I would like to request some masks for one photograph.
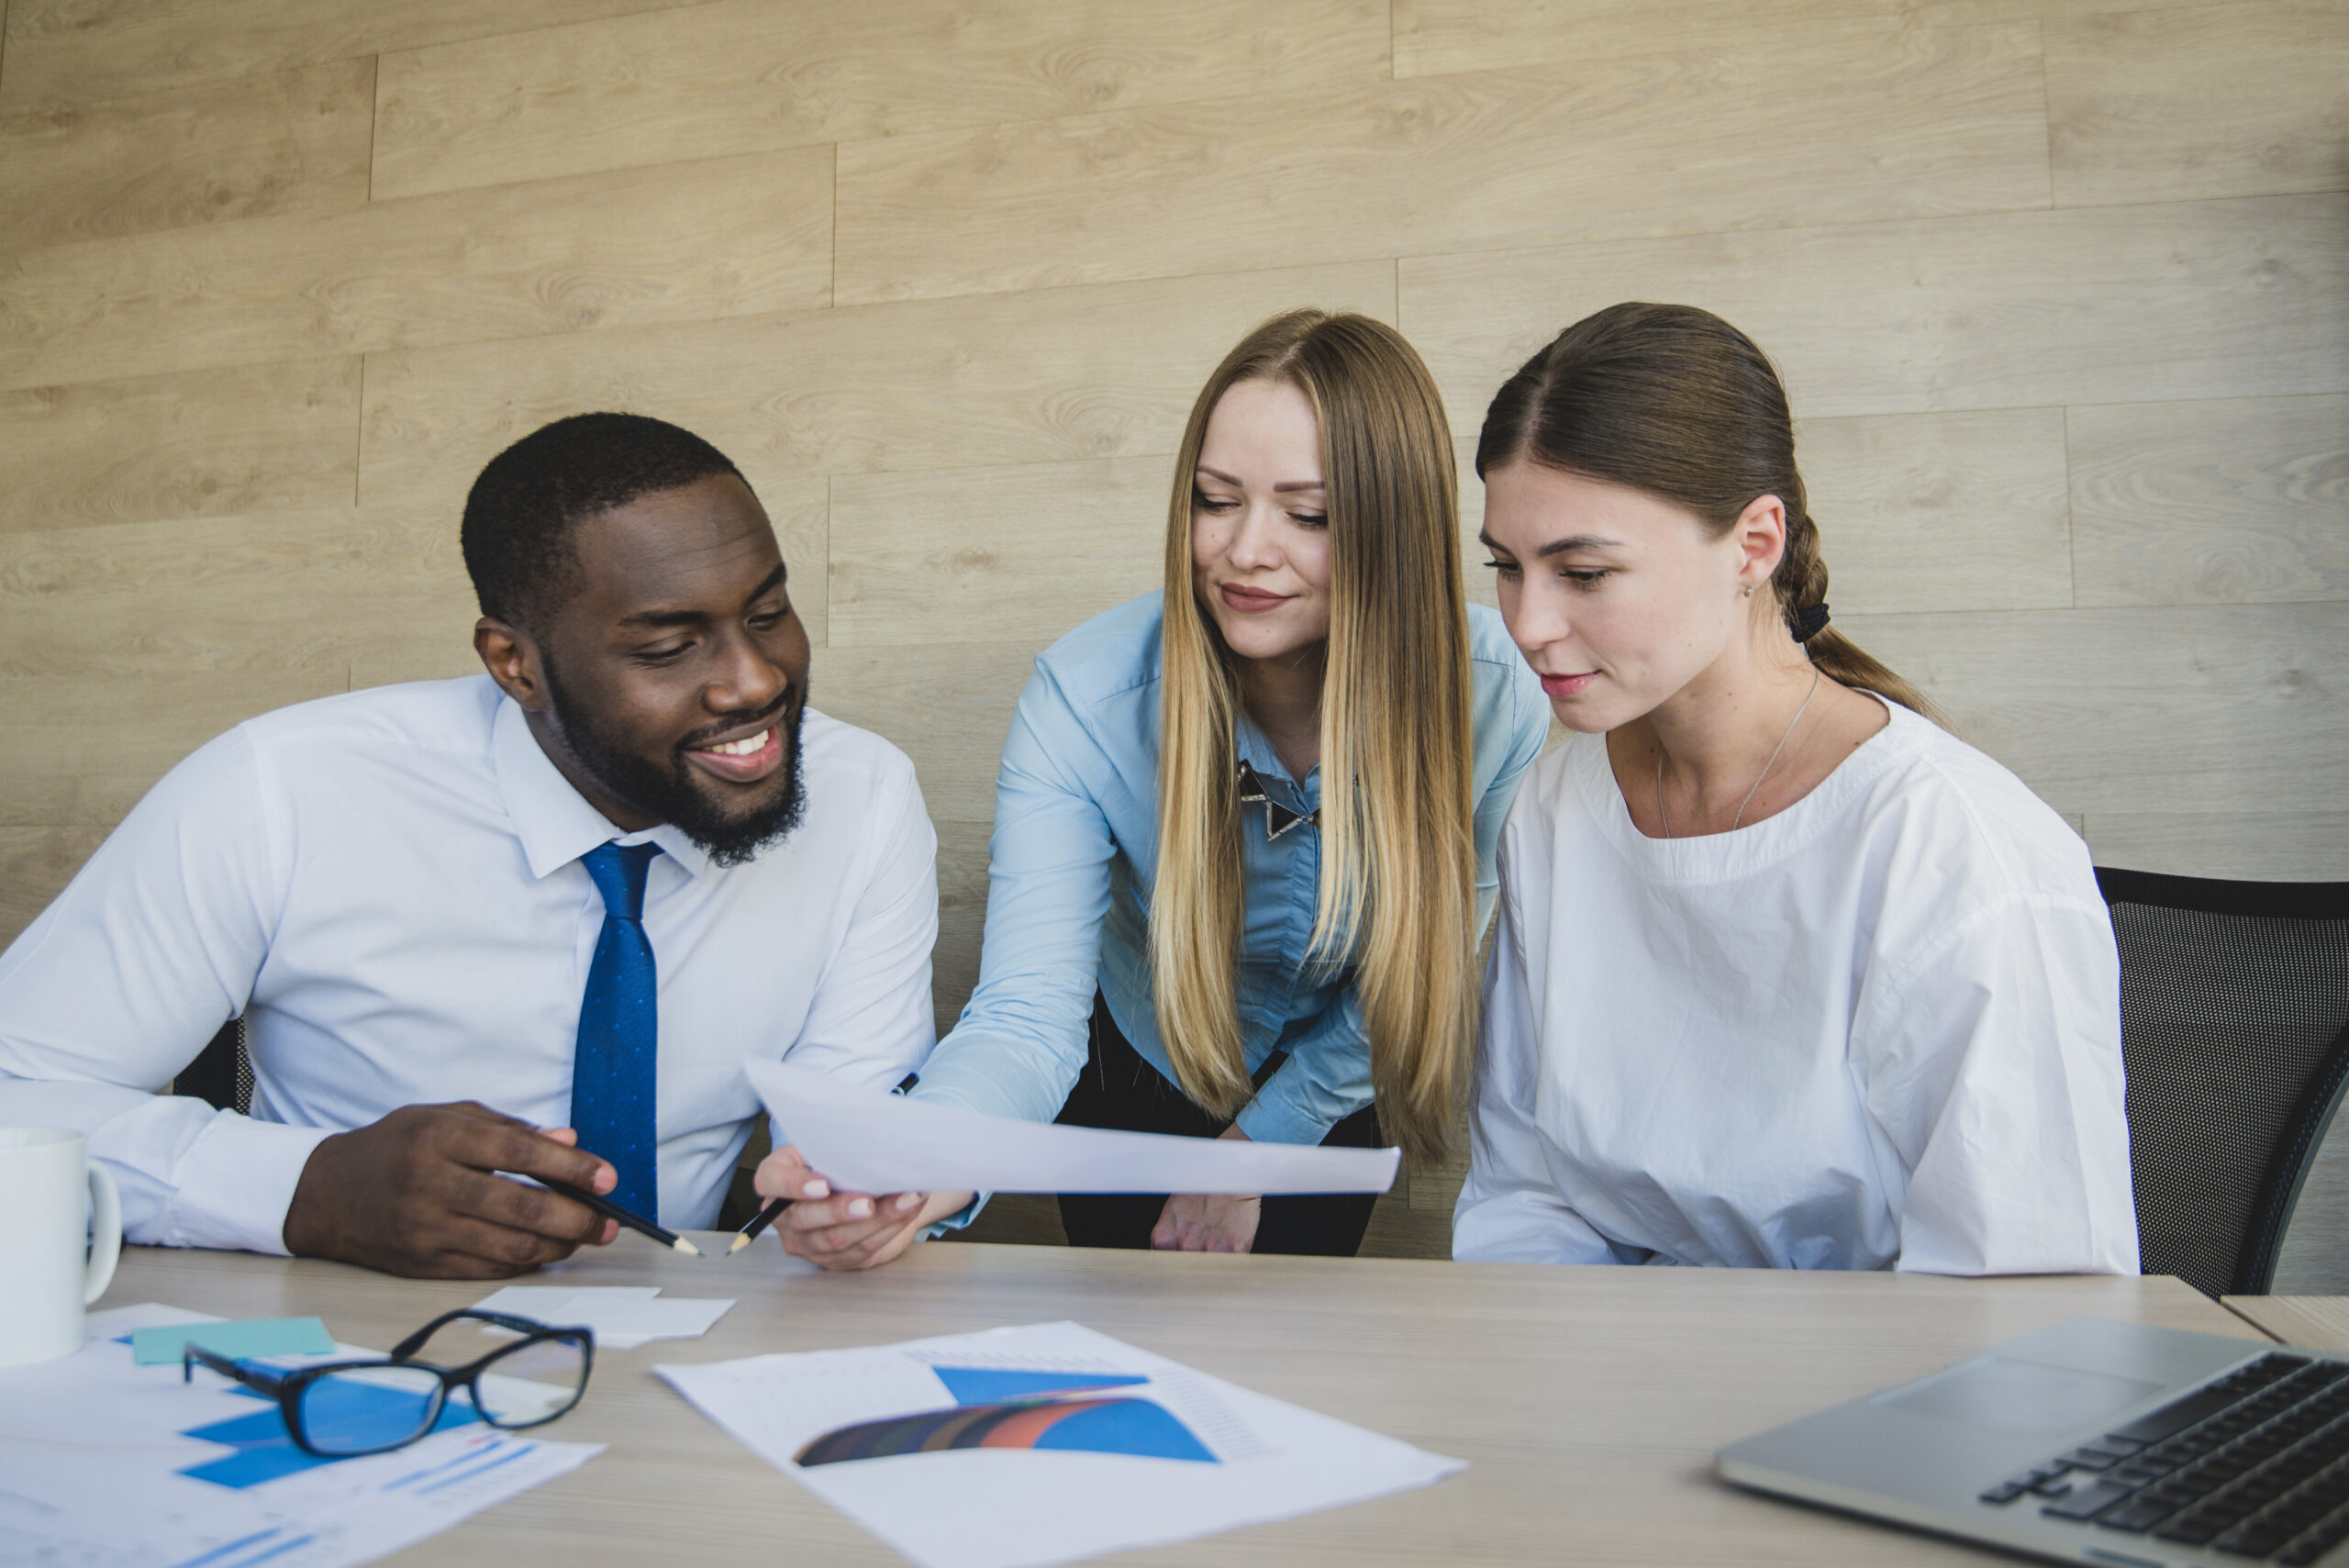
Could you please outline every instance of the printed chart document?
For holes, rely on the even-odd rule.
[[[1393,1186],[1400,1157],[1398,1150],[1335,1149],[1098,1129],[996,1118],[866,1090],[811,1070],[752,1059],[745,1063],[749,1078],[788,1140],[811,1167],[842,1191],[881,1194],[912,1191],[1238,1194],[1384,1193]]]
[[[0,1562],[72,1564],[75,1568],[342,1568],[393,1553],[587,1461],[603,1446],[541,1440],[536,1431],[501,1432],[479,1423],[460,1396],[435,1433],[389,1454],[328,1462],[294,1446],[276,1404],[202,1368],[184,1384],[180,1365],[137,1365],[129,1340],[135,1328],[216,1320],[205,1315],[150,1305],[91,1314],[83,1350],[56,1362],[0,1371]],[[282,1366],[380,1354],[341,1345],[330,1355],[269,1358]]]
[[[655,1372],[733,1437],[924,1568],[1035,1568],[1288,1518],[1430,1485],[1466,1464],[1214,1378],[1069,1321],[841,1351],[772,1355],[726,1362],[657,1366]]]

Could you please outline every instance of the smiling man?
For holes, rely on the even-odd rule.
[[[473,638],[486,675],[359,692],[263,715],[202,747],[161,781],[0,962],[0,1123],[79,1126],[120,1186],[130,1240],[329,1256],[417,1276],[518,1273],[612,1234],[589,1208],[509,1175],[573,1183],[674,1227],[711,1225],[760,1107],[740,1070],[745,1055],[790,1060],[886,1088],[919,1064],[932,1042],[929,960],[936,930],[935,841],[909,762],[887,742],[807,708],[808,646],[769,519],[731,462],[688,431],[640,417],[594,413],[551,424],[497,456],[473,486],[462,522],[463,554],[483,609]],[[159,1093],[229,1017],[244,1017],[255,1084],[250,1117]]]

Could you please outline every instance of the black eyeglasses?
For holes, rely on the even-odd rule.
[[[462,1387],[480,1419],[494,1427],[514,1430],[551,1422],[570,1411],[580,1401],[593,1362],[594,1334],[591,1329],[550,1327],[527,1318],[462,1308],[444,1314],[400,1342],[386,1358],[321,1364],[284,1371],[239,1362],[191,1343],[183,1348],[184,1383],[199,1363],[278,1401],[292,1440],[304,1451],[323,1458],[353,1457],[395,1450],[465,1418],[447,1406],[451,1390]],[[417,1356],[442,1329],[462,1323],[507,1330],[520,1338],[462,1366],[443,1366]]]

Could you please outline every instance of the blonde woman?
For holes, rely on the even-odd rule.
[[[2012,774],[1936,724],[1918,692],[1829,626],[1826,568],[1798,473],[1785,390],[1761,350],[1729,323],[1694,307],[1627,303],[1572,326],[1501,388],[1486,416],[1476,461],[1487,490],[1485,531],[1508,627],[1572,738],[1532,770],[1506,827],[1473,1125],[1472,1171],[1455,1214],[1454,1256],[1477,1260],[1909,1270],[1959,1274],[2137,1271],[2115,945],[2084,843]]]
[[[1464,604],[1453,451],[1437,390],[1408,343],[1375,319],[1305,310],[1271,319],[1232,350],[1197,396],[1176,459],[1164,588],[1085,623],[1044,652],[1014,715],[1001,765],[980,981],[959,1023],[924,1067],[918,1096],[998,1115],[1200,1136],[1439,1150],[1459,1103],[1473,1051],[1475,946],[1493,895],[1493,846],[1513,792],[1547,733],[1542,694],[1491,612]],[[1071,1242],[1080,1245],[1353,1254],[1368,1224],[1369,1197],[1066,1196],[1060,1202]],[[786,1248],[837,1268],[881,1262],[971,1195],[835,1195],[786,1151],[761,1170],[761,1191],[800,1199],[782,1223]]]

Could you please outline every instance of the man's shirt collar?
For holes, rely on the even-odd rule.
[[[522,709],[508,696],[501,699],[493,726],[493,759],[504,806],[535,879],[542,879],[607,841],[653,842],[696,879],[712,869],[707,853],[674,825],[663,823],[641,833],[623,833],[579,794],[540,746]]]

